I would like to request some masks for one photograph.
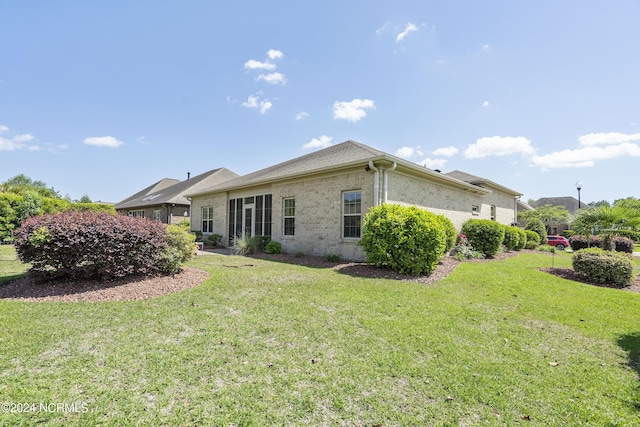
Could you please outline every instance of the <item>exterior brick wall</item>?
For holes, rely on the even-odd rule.
[[[282,243],[284,251],[320,256],[335,254],[346,260],[364,260],[364,252],[357,243],[359,239],[342,238],[342,194],[346,191],[358,191],[362,193],[361,211],[363,217],[373,204],[373,176],[361,167],[341,174],[314,178],[308,180],[277,184],[272,187],[273,201],[273,228],[272,239]],[[285,198],[295,197],[295,236],[283,236],[283,204]]]
[[[470,218],[485,219],[491,219],[491,205],[496,206],[496,221],[505,224],[511,224],[514,220],[514,197],[495,191],[486,195],[481,195],[461,190],[453,189],[449,187],[397,172],[391,171],[388,178],[388,196],[387,203],[395,203],[403,205],[415,205],[436,214],[443,214],[453,222],[456,228],[460,230],[463,223]],[[472,209],[473,205],[479,207],[475,215]]]
[[[272,194],[272,240],[280,242],[285,252],[322,256],[334,254],[346,260],[364,260],[365,255],[357,239],[342,238],[342,199],[344,191],[360,191],[362,195],[361,208],[362,218],[374,204],[374,171],[366,171],[364,167],[355,167],[337,173],[311,176],[307,178],[278,182],[253,188],[192,198],[191,229],[201,231],[201,207],[214,206],[214,232],[223,236],[223,242],[228,242],[228,228],[227,215],[229,199]],[[397,171],[387,171],[387,203],[414,205],[437,214],[443,214],[452,220],[457,229],[469,218],[491,219],[491,205],[495,206],[496,221],[509,225],[514,219],[514,197],[498,191],[483,195],[451,187]],[[284,201],[288,198],[295,198],[295,236],[284,236]],[[380,194],[384,194],[382,174],[380,172]],[[477,214],[473,213],[472,206],[478,206]]]

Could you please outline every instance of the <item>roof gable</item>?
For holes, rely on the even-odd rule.
[[[496,183],[490,180],[467,173],[459,170],[455,170],[444,174],[454,178],[480,187],[499,190],[505,193],[509,194],[513,196],[521,196],[522,194],[516,191]]]
[[[248,186],[309,173],[325,171],[341,167],[357,162],[386,155],[385,153],[355,141],[351,140],[335,145],[253,172],[225,182],[208,189],[207,192],[220,191],[229,188]]]
[[[143,208],[147,206],[154,206],[168,203],[184,205],[189,205],[190,201],[186,197],[187,192],[193,192],[228,180],[239,176],[237,174],[225,168],[218,168],[193,177],[184,181],[166,178],[151,186],[120,202],[115,205],[116,210],[120,209]]]

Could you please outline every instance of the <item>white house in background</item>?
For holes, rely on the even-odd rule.
[[[191,199],[192,215],[191,229],[201,231],[205,235],[215,233],[223,236],[222,242],[231,246],[237,237],[263,235],[281,243],[285,252],[300,252],[312,255],[338,254],[343,259],[364,260],[364,252],[358,244],[361,234],[362,219],[370,208],[384,203],[411,205],[447,216],[458,229],[469,218],[491,219],[504,224],[511,224],[516,217],[516,203],[520,193],[491,181],[457,171],[443,174],[354,141],[348,141],[242,176],[234,178],[187,195]]]

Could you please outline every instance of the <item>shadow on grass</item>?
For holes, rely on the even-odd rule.
[[[0,278],[0,287],[13,281],[24,277],[28,274],[26,273],[20,273],[12,275],[4,276]]]
[[[628,356],[627,355],[628,360],[627,365],[636,372],[637,375],[640,379],[640,332],[634,332],[636,333],[626,334],[619,337],[617,342],[620,347],[627,352]],[[640,401],[637,400],[629,403],[637,409],[635,410],[640,410]],[[636,395],[640,397],[640,383],[636,387]]]

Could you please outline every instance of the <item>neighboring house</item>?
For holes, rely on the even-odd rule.
[[[184,195],[189,192],[196,192],[239,176],[226,168],[219,168],[194,177],[189,177],[184,181],[173,179],[165,178],[116,204],[115,209],[118,214],[149,218],[168,224],[175,224],[190,219],[190,202]]]
[[[574,214],[579,208],[582,209],[590,208],[591,206],[583,202],[579,202],[576,198],[569,196],[564,197],[551,197],[541,198],[531,203],[531,205],[535,208],[549,204],[553,206],[560,206],[566,208],[569,213]]]
[[[515,215],[515,200],[522,194],[491,182],[474,177],[475,184],[438,172],[399,158],[354,141],[347,141],[219,184],[202,191],[188,193],[192,204],[192,229],[208,233],[216,233],[223,236],[223,243],[233,245],[235,239],[245,236],[265,235],[282,244],[284,251],[318,255],[336,254],[344,259],[364,260],[364,252],[358,244],[361,234],[362,219],[371,207],[385,203],[417,206],[438,214],[445,214],[459,230],[463,222],[470,218],[493,219],[504,224],[511,224]]]
[[[575,214],[580,209],[586,209],[591,207],[590,205],[579,201],[575,198],[570,196],[564,197],[551,197],[541,198],[531,203],[531,205],[535,208],[546,205],[549,205],[563,207],[571,214]],[[568,223],[550,220],[544,221],[549,235],[556,235],[561,234],[566,230],[570,230],[570,224]]]

